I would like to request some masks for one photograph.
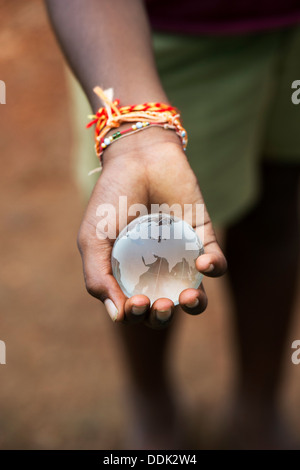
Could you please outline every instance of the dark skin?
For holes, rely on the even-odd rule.
[[[104,170],[96,185],[90,200],[79,232],[78,243],[82,258],[87,289],[94,296],[103,301],[114,320],[123,321],[125,316],[131,322],[135,306],[145,312],[138,315],[138,320],[159,329],[167,324],[173,315],[174,303],[168,299],[159,299],[149,309],[149,298],[141,295],[126,299],[111,272],[110,257],[113,240],[99,240],[96,236],[96,227],[98,220],[96,209],[99,204],[112,203],[117,209],[120,196],[127,195],[129,206],[138,202],[148,207],[154,203],[181,204],[204,204],[197,180],[180,145],[179,139],[174,133],[155,128],[148,130],[143,136],[139,135],[117,142],[105,152]],[[122,103],[135,103],[151,101],[168,101],[157,74],[153,57],[150,31],[143,4],[140,0],[131,0],[125,4],[122,0],[89,0],[85,2],[78,0],[69,0],[62,2],[55,0],[46,3],[59,40],[69,62],[86,93],[95,112],[100,105],[99,100],[92,90],[99,83],[105,88],[113,87],[116,95],[122,97]],[[209,216],[206,210],[204,222],[204,237],[206,254],[198,259],[197,265],[198,270],[212,277],[222,275],[226,269],[226,261],[217,242]],[[198,289],[189,289],[183,292],[180,298],[180,304],[187,313],[200,313],[205,309],[207,301],[203,286]],[[186,216],[189,222],[194,225],[193,217]],[[119,31],[113,36],[110,31]],[[95,50],[97,50],[97,60],[95,60]],[[138,321],[135,314],[133,321]],[[171,174],[168,168],[173,168]],[[86,23],[89,27],[83,28]],[[157,318],[163,318],[163,322]]]
[[[120,196],[126,195],[130,204],[142,203],[148,207],[153,203],[184,204],[204,204],[198,182],[182,150],[178,137],[173,133],[158,129],[150,129],[115,143],[104,154],[104,168],[91,197],[79,232],[78,243],[83,262],[85,280],[88,291],[103,302],[114,321],[124,347],[127,366],[131,379],[130,400],[137,431],[134,440],[134,447],[161,448],[173,448],[180,445],[177,439],[174,401],[166,372],[169,339],[172,328],[170,324],[174,314],[174,303],[168,299],[158,299],[150,309],[149,299],[143,294],[126,299],[112,275],[110,258],[113,240],[99,240],[96,236],[96,209],[99,205],[108,202],[117,208]],[[114,88],[115,97],[120,97],[122,104],[140,103],[148,101],[169,102],[156,71],[152,50],[150,29],[142,0],[63,0],[46,0],[51,20],[62,48],[94,111],[101,105],[92,90],[97,85]],[[251,405],[258,412],[277,383],[279,361],[273,364],[274,355],[280,355],[291,310],[284,293],[275,303],[269,291],[262,289],[267,271],[269,285],[278,284],[280,277],[276,271],[268,268],[278,244],[270,245],[264,236],[271,199],[258,207],[257,226],[244,220],[229,230],[227,241],[228,255],[232,266],[231,277],[237,309],[237,329],[239,336],[240,377],[237,401],[246,409]],[[207,211],[205,209],[204,228],[205,254],[197,259],[196,266],[199,271],[210,277],[220,276],[226,271],[227,263],[218,243]],[[207,300],[203,285],[198,289],[188,289],[182,292],[179,299],[182,310],[189,314],[199,314],[206,308]],[[255,230],[255,252],[260,255],[253,274],[253,250],[244,250],[240,241]],[[283,257],[281,269],[289,270],[283,287],[289,287],[288,295],[293,287],[293,279],[296,263],[295,259],[287,261]],[[272,313],[273,340],[268,346],[268,321],[262,320],[267,306]],[[295,233],[295,210],[288,213],[290,232]],[[264,363],[259,366],[262,349],[259,337],[265,338]],[[266,368],[268,371],[265,380],[259,380]],[[195,226],[192,215],[188,214],[189,222]],[[257,327],[258,317],[262,326],[261,333]],[[245,268],[241,276],[241,258]],[[294,242],[287,247],[295,250]],[[249,301],[249,284],[252,296]],[[281,320],[284,309],[285,321]],[[253,307],[257,313],[253,318]]]

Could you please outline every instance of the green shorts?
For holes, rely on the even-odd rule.
[[[292,104],[292,82],[300,79],[300,27],[264,33],[236,36],[202,37],[178,36],[167,34],[154,34],[154,46],[158,70],[164,87],[172,104],[178,107],[182,114],[183,123],[189,135],[187,156],[197,176],[210,214],[215,224],[224,225],[236,220],[254,205],[260,194],[260,173],[262,159],[280,160],[289,163],[300,163],[300,105]],[[84,131],[84,118],[90,112],[84,96],[76,88],[73,94],[76,106],[77,126],[77,176],[86,194],[90,194],[96,178],[86,176],[88,172],[98,164],[94,153],[92,131]]]

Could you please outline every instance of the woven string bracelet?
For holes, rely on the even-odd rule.
[[[115,141],[138,132],[154,126],[163,128],[167,130],[174,130],[180,139],[184,150],[186,149],[187,141],[187,134],[180,121],[180,115],[177,109],[165,103],[146,103],[138,105],[127,106],[119,107],[119,100],[113,100],[113,90],[109,89],[104,91],[99,87],[95,87],[94,91],[104,103],[103,107],[99,108],[95,115],[89,116],[93,119],[88,123],[87,127],[95,126],[95,147],[96,153],[100,161],[100,167],[90,172],[91,174],[97,171],[101,171],[102,165],[102,156],[105,149]],[[130,128],[122,131],[118,131],[106,138],[108,132],[126,122],[135,122]]]

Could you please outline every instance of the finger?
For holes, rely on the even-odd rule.
[[[218,251],[215,246],[215,251],[209,251],[206,249],[204,254],[200,256],[196,259],[196,267],[198,271],[210,277],[218,277],[222,275],[226,272],[227,268],[227,262],[222,252]]]
[[[174,312],[174,303],[169,299],[165,298],[161,298],[156,300],[152,306],[149,314],[146,321],[147,326],[156,329],[161,329],[167,327],[170,323],[172,319]]]
[[[201,313],[206,309],[207,305],[207,297],[203,285],[201,284],[198,289],[189,288],[182,291],[179,297],[179,302],[182,309],[187,313],[191,315],[197,315]]]
[[[212,277],[217,277],[222,275],[226,272],[227,268],[227,262],[225,257],[217,241],[215,233],[213,229],[212,224],[206,211],[205,216],[204,227],[196,227],[196,231],[201,240],[201,235],[204,236],[204,254],[199,256],[196,261],[196,267],[199,271],[207,276]]]
[[[111,264],[111,252],[112,248],[110,240],[100,240],[96,238],[92,238],[90,232],[86,236],[82,228],[78,237],[78,246],[82,257],[84,277],[87,291],[93,296],[103,302],[110,317],[115,322],[123,321],[125,312],[124,306],[125,306],[126,297],[122,291],[112,273]]]
[[[144,295],[136,295],[126,300],[125,307],[125,317],[127,322],[134,323],[140,323],[145,321],[145,319],[149,312],[150,306],[150,302],[149,298]]]

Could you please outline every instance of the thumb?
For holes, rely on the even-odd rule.
[[[199,227],[199,226],[195,229],[199,236],[204,233],[203,247],[204,245],[204,254],[198,257],[196,261],[196,267],[199,271],[207,276],[212,277],[218,277],[222,275],[226,272],[227,268],[227,262],[225,257],[217,241],[215,233],[213,228],[212,223],[206,210],[205,211],[204,222],[204,226]]]

